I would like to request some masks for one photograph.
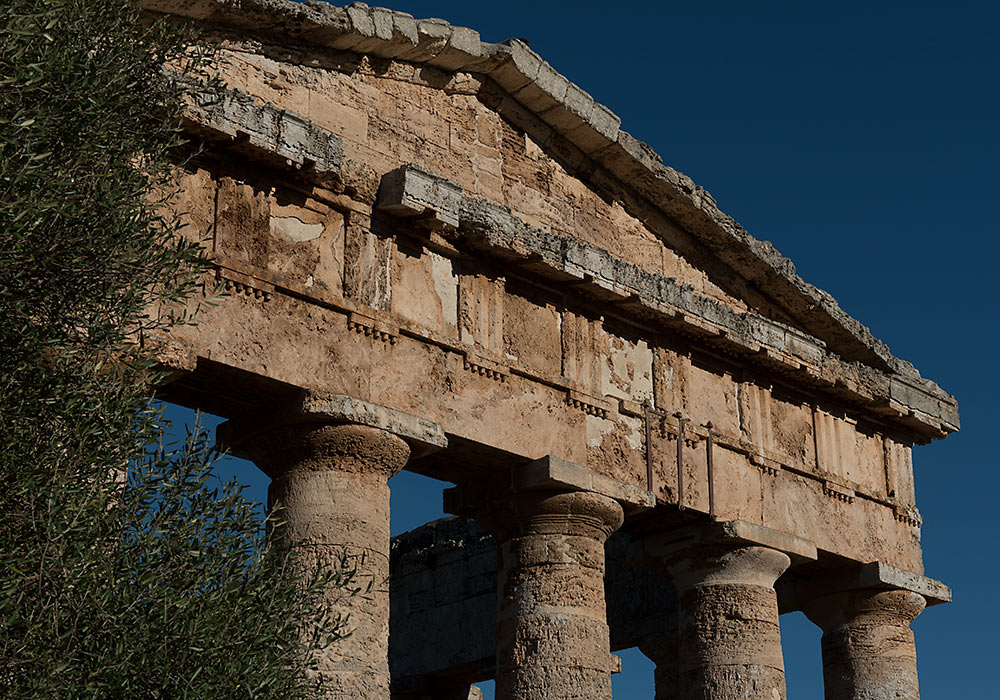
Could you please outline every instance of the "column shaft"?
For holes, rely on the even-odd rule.
[[[647,637],[639,644],[639,648],[645,656],[654,662],[655,700],[679,700],[678,663],[677,634],[668,632]]]
[[[857,590],[827,596],[812,602],[805,609],[806,614],[824,630],[822,641],[825,694],[826,700],[919,700],[914,636],[909,625],[922,611],[926,603],[920,594],[902,590]]]
[[[508,497],[491,505],[481,519],[498,541],[498,607],[496,700],[565,700],[581,698],[598,700],[611,698],[610,674],[612,667],[604,592],[605,540],[623,521],[622,509],[615,500],[590,492],[529,492]]]
[[[786,695],[776,596],[773,584],[791,563],[787,555],[765,547],[745,546],[726,550],[710,549],[677,559],[669,566],[678,592],[679,620],[678,643],[680,700],[782,700]]]
[[[404,440],[377,428],[348,424],[308,424],[284,426],[264,433],[245,450],[273,479],[269,492],[269,502],[283,504],[281,535],[300,547],[300,560],[308,566],[317,564],[336,570],[345,551],[359,573],[355,586],[369,591],[363,595],[350,596],[340,589],[328,590],[326,603],[331,613],[349,615],[350,636],[331,645],[316,668],[325,685],[324,697],[333,700],[358,699],[389,700],[388,637],[389,602],[388,589],[390,532],[389,527],[389,490],[386,481],[404,465],[410,452]]]

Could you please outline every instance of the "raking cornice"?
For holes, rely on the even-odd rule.
[[[729,216],[719,210],[713,197],[688,177],[667,166],[651,148],[620,128],[620,118],[554,69],[522,41],[513,39],[497,44],[482,41],[477,30],[453,26],[440,19],[415,20],[411,15],[357,3],[342,8],[322,2],[295,3],[290,0],[139,0],[148,11],[175,15],[270,37],[280,43],[301,43],[433,66],[443,71],[471,73],[488,77],[510,95],[512,99],[577,148],[586,157],[679,224],[736,273],[775,300],[804,331],[819,338],[844,361],[862,363],[891,375],[908,393],[922,396],[921,405],[936,404],[932,414],[946,417],[944,430],[958,429],[957,401],[931,381],[923,378],[911,364],[894,356],[863,324],[843,311],[832,296],[799,278],[791,261],[781,255],[769,242],[757,240]]]

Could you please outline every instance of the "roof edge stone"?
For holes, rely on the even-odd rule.
[[[736,272],[774,297],[808,332],[822,338],[846,360],[855,360],[892,373],[938,399],[957,406],[956,400],[932,381],[923,378],[912,364],[898,358],[859,321],[844,312],[830,294],[806,282],[796,273],[794,264],[767,241],[756,240],[738,222],[720,210],[711,194],[685,175],[664,164],[652,148],[620,128],[621,118],[551,67],[525,43],[515,38],[495,45],[481,40],[478,32],[435,18],[418,20],[409,14],[356,2],[342,8],[315,0],[299,3],[288,0],[136,0],[145,10],[291,39],[297,39],[324,47],[431,65],[443,70],[471,72],[488,76],[518,102],[588,156],[681,224]]]

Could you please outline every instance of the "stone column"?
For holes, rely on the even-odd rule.
[[[701,546],[666,563],[678,591],[679,623],[678,635],[680,700],[778,700],[786,697],[784,671],[779,628],[777,600],[774,583],[790,564],[789,556],[774,549],[758,546]]]
[[[388,597],[389,551],[389,490],[386,481],[404,466],[411,451],[405,441],[390,432],[365,425],[316,422],[281,425],[264,430],[244,441],[241,451],[272,478],[268,501],[282,504],[283,536],[300,545],[306,565],[321,564],[336,568],[345,549],[359,569],[358,587],[372,587],[367,594],[348,598],[340,589],[330,590],[327,600],[331,612],[349,614],[351,635],[331,646],[316,670],[328,686],[324,698],[389,700],[388,637],[389,601]]]
[[[655,664],[654,676],[655,686],[655,700],[679,700],[677,633],[667,632],[645,637],[638,646],[641,652]]]
[[[604,542],[623,522],[623,509],[615,499],[592,492],[539,490],[513,494],[490,503],[478,513],[478,519],[498,542],[498,601],[496,683],[496,700],[611,700],[610,676],[612,668],[604,591],[605,554]]]
[[[634,562],[663,572],[677,592],[678,610],[677,643],[677,697],[681,700],[783,700],[786,695],[775,582],[792,563],[816,560],[816,546],[807,540],[746,521],[707,521],[633,540],[629,555]]]
[[[803,608],[806,615],[823,629],[822,646],[826,700],[919,700],[914,636],[909,626],[925,607],[925,598],[917,593],[904,590],[885,590],[870,589],[848,591],[825,596],[809,603]]]

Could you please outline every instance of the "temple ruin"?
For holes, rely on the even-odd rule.
[[[827,700],[916,700],[918,693],[912,622],[924,607],[949,601],[949,588],[924,575],[910,448],[958,430],[957,402],[842,311],[831,296],[800,279],[789,261],[718,210],[712,196],[619,127],[620,119],[518,40],[488,44],[473,30],[358,3],[345,7],[285,0],[143,0],[148,11],[194,19],[222,43],[217,68],[228,88],[222,100],[193,100],[186,127],[205,149],[182,175],[180,206],[192,236],[211,231],[210,251],[230,295],[193,325],[152,340],[171,373],[163,398],[227,417],[219,439],[272,476],[271,497],[285,503],[289,530],[321,561],[344,546],[363,554],[374,592],[348,602],[356,633],[333,648],[318,669],[333,685],[332,698],[465,700],[473,683],[494,677],[499,700],[608,699],[618,649],[638,646],[656,665],[656,699],[773,700],[786,697],[778,614],[801,610],[820,628]],[[389,478],[404,469],[456,484],[444,494],[448,517],[389,541]]]

